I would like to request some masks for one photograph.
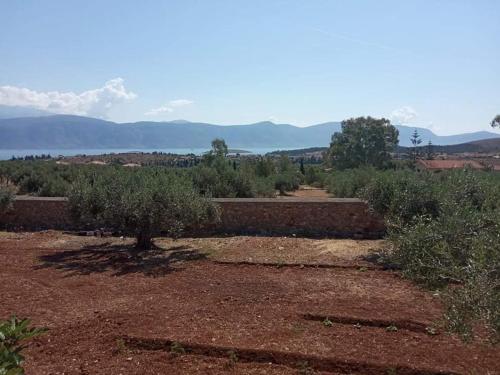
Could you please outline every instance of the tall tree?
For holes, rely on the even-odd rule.
[[[370,165],[380,168],[386,167],[390,159],[390,153],[398,143],[398,130],[386,119],[377,119],[370,117],[359,117],[342,121],[342,132],[333,134],[329,150],[327,154],[328,160],[335,168],[341,169],[354,168],[366,165]]]
[[[213,140],[211,144],[212,148],[212,153],[216,155],[217,156],[221,156],[225,157],[228,153],[228,148],[224,140],[224,139],[217,138]]]
[[[491,123],[491,127],[496,128],[500,128],[500,114],[498,115],[496,115],[494,119],[493,119]]]
[[[303,174],[301,175],[305,175],[304,160],[304,158],[301,158],[300,161],[300,172]]]
[[[416,128],[410,138],[413,148],[412,155],[412,159],[415,161],[417,159],[418,155],[418,147],[422,142],[422,140]]]
[[[426,159],[428,160],[432,160],[434,156],[433,153],[433,145],[431,140],[430,139],[427,145],[426,152]]]

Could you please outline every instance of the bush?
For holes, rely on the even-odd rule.
[[[203,163],[189,170],[188,173],[192,180],[194,185],[201,194],[219,198],[220,197],[226,198],[230,197],[243,198],[267,196],[274,196],[273,182],[267,177],[257,174],[258,166],[262,164],[259,160],[258,163],[242,162],[239,168],[228,160],[221,156],[210,155],[204,158]]]
[[[403,226],[411,223],[420,216],[424,216],[437,217],[439,213],[439,200],[431,179],[432,176],[426,173],[401,172],[388,171],[376,174],[366,186],[358,190],[358,196],[368,201],[373,210],[385,216],[389,226]]]
[[[11,183],[6,180],[0,180],[0,213],[10,208],[11,205],[13,201],[15,192],[15,187]]]
[[[174,174],[158,169],[153,172],[144,170],[125,170],[117,167],[98,174],[84,175],[72,186],[69,199],[72,215],[79,221],[88,224],[106,227],[132,234],[137,238],[137,249],[150,249],[152,245],[152,237],[164,232],[171,236],[176,237],[180,235],[186,227],[191,227],[218,219],[218,210],[214,203],[207,199],[200,196],[189,181]]]
[[[500,325],[499,309],[500,293],[500,222],[499,179],[495,176],[466,170],[436,174],[392,172],[388,175],[379,175],[363,189],[363,194],[373,209],[385,215],[388,226],[388,235],[392,248],[388,255],[390,261],[400,267],[405,276],[421,284],[434,288],[452,285],[446,291],[447,312],[446,316],[450,329],[470,337],[473,322],[479,320],[486,322],[493,332],[499,333]]]
[[[315,166],[311,165],[309,165],[305,167],[305,183],[312,186],[317,187],[323,187],[325,183],[326,178],[326,174],[319,168]]]
[[[275,190],[279,190],[280,194],[283,195],[288,191],[298,190],[300,183],[300,177],[295,172],[291,171],[289,172],[283,172],[275,176],[274,183]]]
[[[14,316],[6,321],[0,321],[0,375],[21,375],[25,373],[22,367],[24,360],[24,358],[21,353],[24,348],[21,342],[44,333],[47,329],[37,328],[29,328],[30,320],[26,319],[19,319]]]
[[[348,197],[350,198],[359,196],[362,189],[368,185],[379,172],[373,168],[369,167],[352,169],[341,171],[334,171],[327,179],[327,191],[335,197],[341,198]]]

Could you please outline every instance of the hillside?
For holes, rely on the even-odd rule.
[[[269,122],[263,122],[247,125],[234,125],[222,126],[203,123],[181,122],[155,122],[117,123],[86,117],[64,115],[12,118],[0,120],[0,149],[26,149],[129,148],[137,149],[156,148],[206,148],[215,137],[224,138],[231,148],[275,147],[288,149],[327,146],[333,133],[340,130],[340,122],[331,122],[302,128],[287,124],[276,124]],[[489,138],[500,137],[498,133],[480,132],[447,136],[438,136],[427,129],[417,128],[425,144],[429,139],[435,144],[445,145],[468,142]],[[413,127],[397,126],[400,132],[400,143],[404,146],[409,146],[409,138],[414,129]]]
[[[461,153],[500,153],[500,138],[490,138],[492,139],[487,139],[454,145],[433,145],[432,148],[434,153],[458,154]],[[286,155],[292,157],[298,157],[310,154],[326,152],[329,148],[325,147],[312,147],[310,148],[288,150],[278,150],[267,154],[270,155]],[[399,146],[397,149],[397,153],[409,153],[412,148],[407,146]],[[428,146],[420,146],[419,148],[423,154],[426,152]]]
[[[500,153],[500,138],[493,138],[489,139],[484,139],[476,141],[469,142],[452,145],[433,145],[432,149],[434,153],[459,154],[460,153]],[[399,147],[397,152],[403,153],[407,152],[411,147]],[[422,152],[426,152],[427,146],[420,146],[419,148]]]
[[[29,107],[13,106],[0,105],[0,119],[7,119],[23,117],[30,117],[49,116],[54,114],[52,113],[34,108]]]

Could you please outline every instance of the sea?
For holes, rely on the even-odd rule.
[[[22,157],[32,155],[45,155],[49,154],[53,157],[64,156],[89,155],[97,155],[115,153],[138,152],[151,153],[156,151],[157,152],[169,153],[183,155],[190,154],[201,155],[211,149],[207,148],[180,148],[136,149],[121,148],[117,149],[0,149],[0,160],[8,160],[14,157]],[[277,148],[246,148],[243,150],[237,150],[244,154],[249,154],[262,155],[279,149]],[[287,151],[298,147],[278,148]]]

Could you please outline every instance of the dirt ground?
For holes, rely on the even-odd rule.
[[[0,233],[0,255],[2,262],[0,273],[0,319],[14,314],[32,318],[34,325],[47,327],[50,331],[29,343],[26,350],[26,374],[360,374],[500,374],[500,348],[478,338],[469,345],[442,330],[442,307],[439,295],[419,289],[393,271],[382,270],[365,259],[385,246],[382,241],[317,240],[295,238],[239,237],[171,240],[157,239],[158,249],[138,256],[132,252],[130,239],[81,237],[51,231],[36,233]]]
[[[305,198],[327,198],[331,197],[325,189],[317,188],[306,185],[301,185],[298,190],[291,192],[287,193],[288,195],[289,196]]]

